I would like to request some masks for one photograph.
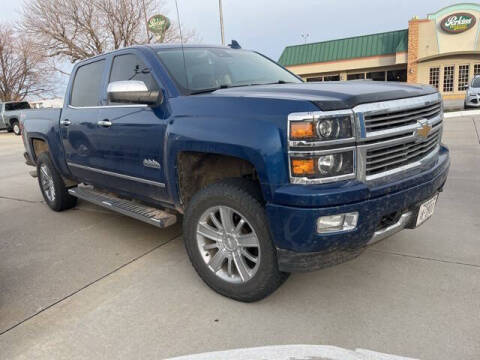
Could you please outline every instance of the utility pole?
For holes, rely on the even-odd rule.
[[[223,14],[222,5],[222,0],[219,0],[219,9],[220,19],[221,37],[221,41],[222,45],[225,45],[224,34]]]
[[[150,33],[148,25],[147,13],[146,11],[145,0],[142,0],[144,16],[145,25],[146,29],[147,39],[147,43],[150,43]]]

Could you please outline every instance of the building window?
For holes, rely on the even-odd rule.
[[[429,84],[438,89],[439,87],[439,82],[440,68],[438,67],[434,67],[436,68],[430,68],[429,80]]]
[[[443,88],[443,92],[451,92],[453,91],[454,81],[454,66],[445,66],[444,69],[444,77]]]
[[[458,87],[458,91],[462,91],[466,90],[468,86],[469,72],[469,65],[460,65],[459,68]]]
[[[323,76],[318,76],[320,77],[311,77],[306,79],[307,82],[319,82],[324,81],[324,80]]]
[[[407,80],[407,73],[406,69],[402,69],[398,70],[395,70],[387,71],[387,81],[406,82]]]
[[[365,79],[365,73],[359,73],[355,74],[347,74],[347,80],[354,80]]]
[[[473,75],[475,76],[480,75],[480,64],[474,64],[474,73]]]
[[[324,81],[340,81],[340,75],[331,75],[329,76],[324,76]]]
[[[366,73],[366,78],[375,81],[385,81],[385,71],[381,71],[379,72],[372,72]]]

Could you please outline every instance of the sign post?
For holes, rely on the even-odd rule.
[[[156,41],[159,43],[163,43],[165,36],[166,31],[170,28],[171,23],[170,21],[166,16],[158,14],[159,15],[154,15],[148,20],[147,25],[148,30],[152,33],[155,34]]]

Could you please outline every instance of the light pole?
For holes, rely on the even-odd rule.
[[[222,5],[222,0],[219,0],[219,5],[220,23],[221,37],[221,41],[222,45],[225,45],[224,34],[223,14]]]
[[[150,33],[148,25],[147,11],[146,10],[145,2],[146,1],[142,0],[144,16],[145,23],[146,29],[147,39],[147,43],[150,43]]]
[[[302,39],[304,40],[304,44],[308,43],[307,42],[307,40],[310,35],[307,33],[305,34],[301,34]]]

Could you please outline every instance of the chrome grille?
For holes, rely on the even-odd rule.
[[[371,181],[380,179],[390,175],[396,174],[421,165],[429,163],[435,159],[434,155],[438,151],[441,140],[443,115],[443,111],[440,94],[437,93],[423,96],[358,105],[353,109],[358,121],[357,153],[358,175],[359,180]],[[427,135],[426,139],[421,136]]]
[[[371,176],[413,163],[423,158],[436,149],[440,139],[440,131],[435,131],[423,142],[417,142],[413,140],[399,144],[366,150],[366,177]]]
[[[440,115],[441,111],[441,102],[435,102],[435,103],[407,109],[403,110],[390,112],[389,110],[378,113],[365,115],[365,128],[368,133],[384,130],[395,129],[395,128],[409,125],[416,124],[418,120],[425,119],[432,119]]]

